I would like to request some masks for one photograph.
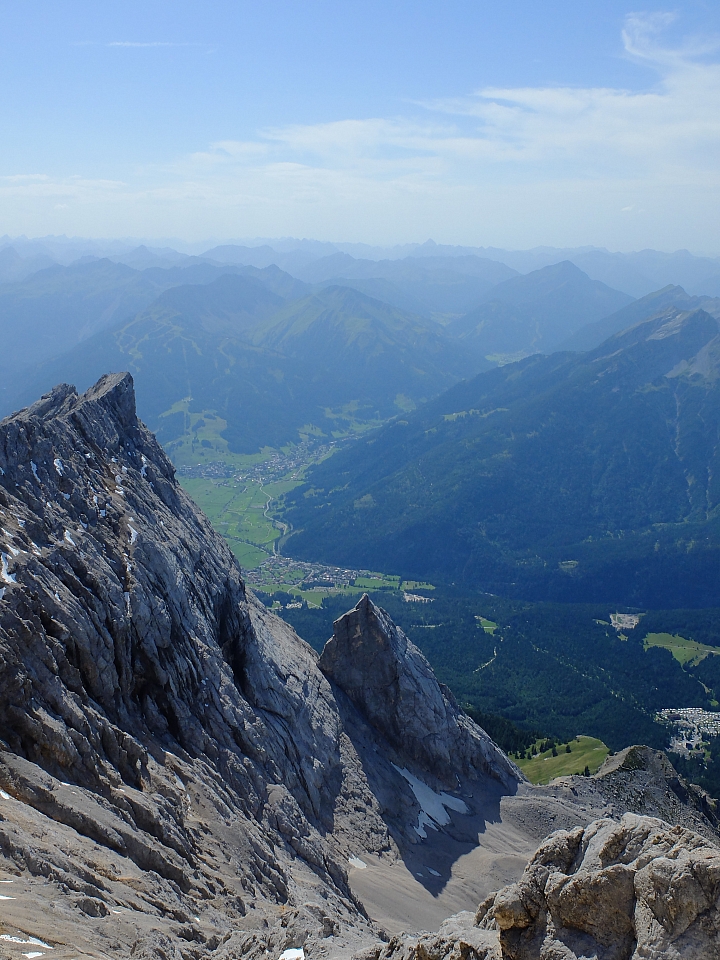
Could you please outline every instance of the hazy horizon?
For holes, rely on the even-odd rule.
[[[546,250],[562,252],[567,251],[596,251],[611,254],[630,254],[650,250],[667,255],[686,253],[699,258],[720,259],[720,251],[692,249],[686,247],[670,248],[649,247],[639,248],[613,249],[589,243],[582,243],[572,246],[558,246],[553,244],[539,243],[532,247],[505,247],[491,243],[486,244],[438,243],[431,237],[421,240],[409,240],[392,244],[388,244],[315,237],[212,237],[201,239],[186,239],[178,237],[150,237],[50,234],[30,236],[23,234],[13,236],[6,234],[0,237],[0,250],[21,243],[65,242],[69,244],[120,244],[132,249],[144,246],[151,250],[174,250],[179,253],[195,256],[201,255],[217,246],[232,245],[251,247],[297,244],[313,244],[339,247],[366,247],[368,251],[401,251],[405,248],[427,247],[434,244],[441,249],[456,247],[484,251],[491,260],[493,250],[510,253],[519,253]]]

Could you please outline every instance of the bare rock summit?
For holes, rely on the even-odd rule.
[[[453,786],[462,777],[491,776],[507,786],[526,779],[483,730],[461,711],[449,689],[437,681],[429,664],[421,652],[392,621],[386,612],[378,608],[365,593],[354,608],[335,622],[333,636],[324,647],[318,664],[321,671],[343,691],[373,727],[382,733],[396,751],[398,763],[419,769],[438,781]]]

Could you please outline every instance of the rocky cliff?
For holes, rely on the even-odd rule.
[[[421,654],[367,597],[339,621],[321,657],[246,591],[236,563],[224,542],[175,481],[173,468],[154,438],[136,418],[132,379],[113,374],[81,396],[65,385],[0,424],[0,940],[6,957],[118,957],[199,958],[272,957],[303,949],[308,957],[348,957],[385,937],[378,921],[388,930],[431,928],[520,876],[540,840],[555,827],[571,830],[619,810],[637,792],[636,772],[603,779],[533,788],[437,682]],[[654,799],[712,836],[714,826],[698,806],[692,808],[663,780]]]

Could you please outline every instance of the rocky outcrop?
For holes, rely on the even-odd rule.
[[[175,481],[173,466],[136,416],[132,379],[123,374],[106,377],[84,395],[65,385],[0,424],[0,882],[0,933],[3,955],[15,960],[54,948],[54,955],[231,960],[241,957],[272,958],[303,949],[308,958],[346,958],[362,949],[385,950],[381,929],[367,915],[394,919],[383,903],[397,897],[401,916],[424,917],[405,908],[422,894],[429,905],[445,903],[434,924],[518,876],[548,826],[581,827],[609,806],[607,783],[618,784],[617,802],[633,793],[633,776],[653,777],[652,770],[618,770],[603,779],[575,778],[554,787],[533,788],[435,679],[426,661],[380,609],[365,598],[339,622],[321,658],[247,591],[228,546]],[[500,935],[491,922],[478,926],[461,917],[450,920],[435,935],[435,951],[462,938],[459,957],[496,949]],[[480,877],[468,877],[468,862],[476,854]]]
[[[417,767],[440,783],[453,786],[462,777],[491,776],[508,787],[525,778],[482,729],[461,711],[449,689],[438,682],[423,654],[392,621],[388,615],[364,595],[355,607],[335,622],[333,636],[324,647],[318,664],[322,672],[345,693],[374,729],[381,732],[393,747],[399,764],[411,768]]]
[[[620,821],[600,820],[571,831],[557,831],[541,844],[519,881],[486,898],[475,915],[461,914],[443,924],[437,934],[418,937],[399,937],[374,952],[375,960],[504,960],[650,960],[716,960],[720,955],[720,848],[699,835],[652,818],[628,814]]]
[[[524,960],[543,956],[594,957],[616,960],[635,958],[712,958],[720,956],[720,848],[696,834],[655,819],[628,814],[621,821],[599,820],[583,829],[553,834],[542,844],[518,883],[506,888],[480,906],[476,920],[484,928],[498,927],[503,956]]]

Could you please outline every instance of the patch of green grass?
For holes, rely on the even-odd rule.
[[[207,516],[215,528],[225,537],[238,560],[245,569],[253,569],[273,553],[273,546],[283,533],[274,523],[267,503],[290,490],[300,482],[282,479],[263,485],[256,481],[237,481],[233,479],[204,478],[180,478],[181,484]]]
[[[478,615],[477,614],[475,618],[486,633],[493,635],[498,626],[498,624],[488,619]]]
[[[357,577],[354,583],[355,587],[371,590],[386,589],[400,589],[401,580],[400,576],[380,575],[374,576],[365,576]]]
[[[545,784],[557,777],[583,773],[587,765],[591,774],[596,773],[609,753],[609,748],[599,739],[580,735],[570,742],[571,753],[567,753],[565,743],[557,746],[557,757],[553,757],[551,749],[529,760],[514,761],[533,784]]]
[[[675,659],[682,665],[689,664],[693,666],[699,664],[707,655],[720,655],[720,649],[678,636],[667,633],[650,633],[645,637],[643,642],[645,650],[655,647],[659,647],[670,651]]]

